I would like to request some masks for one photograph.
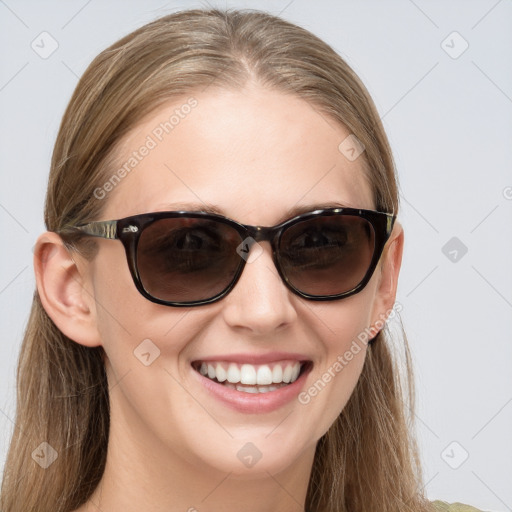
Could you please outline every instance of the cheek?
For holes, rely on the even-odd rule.
[[[374,291],[370,285],[361,292],[340,302],[332,302],[315,309],[316,325],[321,329],[324,348],[323,357],[314,367],[308,378],[304,391],[298,396],[299,403],[307,409],[311,417],[321,418],[316,431],[316,437],[321,437],[334,422],[349,400],[361,374],[365,359],[370,325],[372,299]]]
[[[115,270],[108,274],[98,271],[95,282],[98,328],[106,355],[105,363],[108,379],[112,421],[122,429],[128,429],[150,453],[159,453],[146,433],[152,432],[168,446],[181,447],[184,428],[168,428],[182,416],[184,411],[193,411],[193,417],[202,418],[204,414],[190,394],[184,391],[178,363],[183,350],[203,327],[197,312],[187,308],[171,308],[153,303],[142,296],[135,287],[128,272]],[[183,447],[182,457],[187,457],[188,450]]]
[[[373,301],[375,300],[375,286],[373,280],[359,293],[339,301],[320,303],[313,310],[314,315],[310,318],[315,322],[317,334],[321,335],[328,360],[323,362],[330,366],[340,357],[347,351],[353,350],[354,356],[360,352],[352,347],[354,340],[358,346],[365,348],[371,322]],[[352,357],[347,354],[348,359]]]
[[[124,252],[122,247],[108,247],[95,262],[93,276],[93,292],[95,297],[97,325],[103,345],[116,379],[130,371],[138,376],[140,370],[163,362],[168,362],[177,356],[186,343],[175,336],[175,326],[179,325],[183,318],[194,313],[186,308],[171,308],[153,303],[141,295],[136,288],[129,271]],[[140,377],[145,380],[151,372],[141,372]]]

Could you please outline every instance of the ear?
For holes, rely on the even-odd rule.
[[[373,329],[374,335],[383,328],[386,320],[392,310],[395,303],[399,272],[401,266],[404,243],[404,232],[400,223],[395,221],[392,233],[385,247],[379,264],[380,270],[379,282],[371,316],[371,329]]]
[[[80,257],[73,258],[58,234],[51,232],[45,232],[38,237],[34,249],[34,269],[38,293],[43,306],[49,316],[62,333],[72,340],[80,344],[91,347],[101,345],[100,338],[96,322],[96,306],[91,284],[86,278],[86,264],[80,262]]]

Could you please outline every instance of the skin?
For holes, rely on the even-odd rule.
[[[303,511],[316,443],[334,421],[347,402],[359,378],[366,353],[365,346],[306,406],[295,399],[272,413],[246,414],[230,409],[209,395],[192,375],[191,361],[212,355],[231,353],[259,354],[277,350],[304,353],[314,364],[303,389],[307,389],[347,350],[358,334],[388,315],[394,303],[403,247],[403,229],[397,221],[383,256],[369,284],[360,293],[339,301],[308,301],[288,291],[275,270],[268,241],[260,243],[264,253],[247,265],[238,283],[228,296],[213,304],[187,308],[167,307],[150,302],[137,291],[129,273],[121,242],[98,239],[99,252],[91,263],[67,252],[57,234],[46,232],[39,237],[35,252],[36,280],[42,303],[55,324],[76,343],[104,347],[111,402],[111,431],[104,477],[90,499],[79,511],[231,511],[243,509],[252,512]],[[350,133],[346,128],[328,120],[303,100],[251,84],[242,90],[232,91],[211,88],[194,96],[199,103],[105,199],[103,219],[116,219],[140,213],[171,209],[165,204],[202,201],[220,206],[226,216],[245,224],[271,226],[277,224],[291,206],[336,201],[352,207],[374,209],[370,188],[363,176],[363,158],[349,162],[337,148]],[[127,136],[119,153],[119,162],[125,162],[159,123],[167,119],[186,99],[172,101],[145,119]],[[149,366],[144,366],[132,352],[147,337],[160,349],[160,356]],[[240,462],[236,453],[249,441],[261,451],[261,459],[250,469]]]

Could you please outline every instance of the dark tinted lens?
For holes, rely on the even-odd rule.
[[[156,221],[144,229],[140,237],[137,252],[137,263],[141,280],[146,291],[154,297],[162,300],[180,302],[189,302],[209,299],[223,291],[230,283],[241,261],[236,249],[242,240],[238,232],[228,225],[220,222],[196,218],[170,218]]]
[[[370,222],[358,216],[340,215],[320,216],[294,224],[283,233],[280,243],[282,269],[292,285],[300,291],[313,295],[336,295],[352,290],[362,281],[368,270],[374,253],[375,243],[375,235],[373,227]]]

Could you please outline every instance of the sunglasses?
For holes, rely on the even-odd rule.
[[[131,276],[138,291],[150,301],[167,306],[196,306],[212,303],[224,297],[234,288],[247,262],[252,248],[257,242],[267,241],[271,244],[274,264],[285,285],[294,293],[308,300],[335,300],[345,298],[361,291],[371,279],[397,217],[389,213],[349,208],[328,208],[301,214],[273,227],[244,225],[221,215],[202,212],[173,211],[141,214],[117,220],[99,221],[68,227],[72,232],[97,237],[120,240],[124,246]]]

